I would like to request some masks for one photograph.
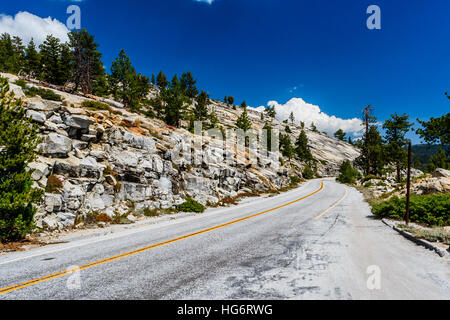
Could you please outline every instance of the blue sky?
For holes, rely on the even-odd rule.
[[[66,9],[69,4],[79,4],[82,14],[82,27],[94,34],[104,56],[104,62],[108,69],[115,56],[124,48],[138,71],[150,75],[162,70],[170,77],[190,69],[197,78],[199,87],[210,93],[211,97],[221,99],[226,95],[233,95],[239,104],[244,99],[252,107],[265,106],[270,101],[277,101],[277,108],[298,108],[298,117],[302,118],[307,114],[317,118],[323,129],[329,131],[342,124],[353,130],[356,122],[340,122],[323,114],[343,119],[359,117],[361,109],[371,103],[380,122],[394,112],[410,114],[411,119],[436,117],[448,112],[450,103],[443,93],[450,89],[450,42],[448,38],[450,29],[450,2],[445,0],[386,1],[326,0],[215,0],[210,4],[193,0],[152,0],[142,1],[88,0],[80,1],[44,0],[16,0],[2,3],[1,14],[14,16],[20,11],[26,11],[43,18],[50,16],[64,23],[67,18]],[[374,3],[381,8],[382,30],[369,30],[366,26],[366,8]]]

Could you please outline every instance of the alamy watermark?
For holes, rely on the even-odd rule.
[[[66,23],[67,28],[72,31],[75,30],[80,30],[81,28],[81,10],[79,6],[75,5],[71,5],[67,8],[66,13],[70,15],[67,20]]]
[[[381,10],[379,6],[375,5],[370,5],[367,9],[366,13],[370,15],[367,20],[366,24],[368,29],[371,30],[380,30],[381,28]]]

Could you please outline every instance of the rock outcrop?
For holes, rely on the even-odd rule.
[[[23,98],[27,113],[38,125],[43,141],[39,147],[39,157],[29,166],[33,171],[32,177],[38,187],[47,189],[36,216],[37,227],[53,230],[73,226],[77,218],[93,212],[105,214],[112,218],[127,211],[126,207],[131,201],[135,210],[162,208],[166,209],[183,203],[186,197],[191,197],[203,204],[215,204],[222,198],[235,196],[248,190],[261,191],[283,187],[289,184],[291,175],[300,176],[304,164],[294,161],[290,165],[280,163],[281,155],[277,152],[265,152],[261,150],[249,150],[241,160],[235,149],[233,137],[227,137],[227,143],[214,137],[194,135],[183,129],[170,128],[159,120],[128,112],[121,104],[106,99],[102,100],[110,105],[110,110],[90,110],[80,107],[84,98],[56,91],[63,98],[63,102],[48,101],[38,98],[25,98],[20,87],[12,86],[14,93]],[[335,176],[340,165],[345,158],[352,160],[359,155],[358,150],[352,146],[319,133],[307,131],[313,154],[317,160],[318,176]],[[232,128],[241,111],[213,100],[208,108],[215,111],[223,128]],[[261,130],[265,122],[257,111],[249,110],[249,116],[255,131]],[[296,125],[290,125],[292,142],[301,131]],[[285,131],[286,124],[273,120],[274,130]],[[60,181],[61,186],[52,189],[49,181]],[[10,76],[10,83],[17,79]]]

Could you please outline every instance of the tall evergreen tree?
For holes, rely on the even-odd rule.
[[[280,133],[279,138],[280,151],[284,157],[286,157],[290,159],[292,159],[294,153],[294,149],[292,145],[291,139],[290,139],[289,135],[286,134],[286,135]]]
[[[438,118],[432,118],[428,121],[422,121],[417,119],[422,126],[422,128],[416,130],[416,132],[425,142],[429,144],[433,144],[437,143],[444,147],[450,145],[450,112]],[[450,157],[450,148],[446,148],[447,152],[447,156]]]
[[[180,81],[181,89],[186,96],[192,99],[193,98],[198,94],[198,90],[196,86],[196,81],[190,71],[183,73]]]
[[[365,152],[364,157],[366,162],[365,167],[365,169],[366,175],[370,174],[371,170],[371,149],[368,144],[372,141],[369,139],[369,135],[371,127],[372,124],[376,122],[376,119],[373,114],[373,109],[371,105],[368,105],[363,109],[362,114],[362,121],[363,121],[362,125],[364,126],[365,132],[363,143],[365,144],[363,148],[363,152]]]
[[[84,28],[82,30],[69,33],[69,45],[71,52],[70,61],[72,68],[71,80],[75,83],[74,91],[76,91],[80,86],[82,91],[85,94],[89,93],[104,94],[106,90],[105,86],[106,82],[104,66],[101,60],[102,55],[98,49],[99,45],[95,41],[94,36],[89,34]]]
[[[337,130],[334,134],[334,137],[339,140],[344,141],[345,139],[346,133],[341,129]]]
[[[14,53],[15,55],[14,47],[12,39],[10,35],[6,33],[3,33],[0,37],[0,71],[5,72],[14,72]]]
[[[388,162],[394,164],[396,168],[397,176],[397,182],[401,182],[401,169],[406,165],[407,159],[407,152],[404,147],[407,145],[408,141],[405,136],[412,124],[408,122],[409,116],[405,114],[400,116],[396,114],[391,115],[391,119],[387,119],[383,125],[383,129],[385,129],[385,139],[387,143],[386,147]]]
[[[48,35],[44,42],[40,45],[40,49],[42,68],[42,79],[47,82],[57,85],[63,85],[67,79],[65,79],[62,71],[61,60],[61,44],[59,39],[50,35]]]
[[[162,90],[161,94],[161,98],[164,103],[164,114],[163,118],[166,123],[171,126],[180,127],[181,121],[184,115],[184,100],[182,96],[171,90]]]
[[[13,59],[13,73],[18,73],[24,68],[25,64],[25,48],[20,37],[14,36],[12,40],[14,50]]]
[[[40,55],[37,51],[36,46],[33,39],[32,38],[26,49],[25,66],[24,70],[26,74],[33,78],[39,78],[41,68]]]
[[[122,49],[115,61],[112,63],[111,70],[111,74],[108,78],[110,91],[116,99],[118,99],[127,107],[134,111],[139,111],[141,106],[147,95],[150,89],[150,79],[142,74],[137,74],[129,58],[123,49]]]
[[[249,119],[247,110],[247,106],[245,102],[245,100],[242,104],[243,109],[244,109],[242,113],[238,119],[237,118],[236,126],[240,129],[241,129],[245,132],[251,129],[252,127],[251,121]]]
[[[380,176],[382,175],[382,171],[386,163],[385,150],[383,143],[383,140],[376,125],[370,126],[367,134],[363,136],[362,141],[358,142],[361,149],[361,154],[355,161],[355,163],[358,167],[366,169],[365,174],[368,175],[372,174]],[[368,158],[370,154],[370,171],[367,171]]]
[[[37,146],[41,142],[37,134],[38,129],[27,116],[20,100],[16,100],[11,96],[7,94],[9,90],[8,80],[0,77],[0,198],[0,242],[23,239],[27,234],[31,232],[34,226],[33,219],[36,209],[32,204],[39,201],[43,192],[33,187],[33,181],[31,177],[32,171],[27,169],[27,165],[35,159]]]
[[[289,119],[291,122],[291,124],[294,124],[295,118],[294,114],[295,113],[291,112],[289,118]]]
[[[169,83],[168,82],[165,74],[164,74],[161,70],[157,76],[156,81],[157,86],[163,89],[167,87]]]
[[[194,108],[194,116],[196,121],[203,121],[207,119],[208,115],[208,110],[207,106],[209,102],[209,95],[204,91],[203,91],[196,97],[197,103]]]
[[[308,138],[304,130],[302,130],[299,136],[296,141],[295,146],[295,152],[299,160],[310,163],[313,159],[313,157],[308,144],[309,144]]]

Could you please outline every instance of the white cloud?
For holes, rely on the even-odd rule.
[[[38,45],[44,41],[47,35],[52,35],[58,38],[63,42],[68,42],[68,37],[67,35],[69,31],[65,25],[56,19],[52,19],[51,17],[43,18],[25,11],[17,13],[14,17],[8,15],[0,14],[0,33],[8,33],[13,36],[21,37],[25,45],[33,38],[35,43]]]
[[[207,3],[211,5],[215,0],[196,0],[194,1],[201,2]]]
[[[355,136],[360,135],[362,129],[361,120],[357,118],[349,119],[345,119],[339,118],[333,115],[331,116],[321,111],[320,107],[306,102],[300,98],[293,98],[284,104],[280,104],[276,101],[269,101],[268,106],[275,107],[276,115],[276,119],[283,121],[289,118],[292,111],[294,115],[296,123],[305,122],[306,127],[309,127],[313,121],[319,131],[324,131],[331,135],[339,129],[341,129],[348,133],[351,133]],[[254,109],[262,113],[265,109],[264,105]]]

